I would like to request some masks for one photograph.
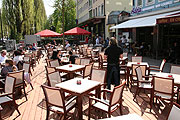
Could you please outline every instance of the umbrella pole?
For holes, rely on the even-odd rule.
[[[62,3],[62,20],[63,24],[62,22],[63,27],[62,25],[63,38],[63,47],[65,50],[65,45],[64,32],[64,1],[66,0],[63,0]]]

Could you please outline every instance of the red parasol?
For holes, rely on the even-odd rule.
[[[40,37],[57,37],[62,36],[60,34],[50,30],[46,29],[47,30],[44,30],[35,34],[36,35],[40,35]]]
[[[92,33],[90,32],[78,27],[76,27],[72,29],[65,32],[64,33],[64,35],[90,35]],[[63,34],[59,34],[62,36]]]

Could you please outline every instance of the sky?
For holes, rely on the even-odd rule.
[[[52,7],[54,3],[54,0],[43,0],[44,2],[45,7],[47,16],[48,18],[50,14],[51,15],[54,11],[54,8]],[[0,9],[2,5],[2,0],[0,0]]]

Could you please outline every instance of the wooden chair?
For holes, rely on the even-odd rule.
[[[140,63],[144,60],[142,60],[142,56],[132,56],[132,60],[131,58],[132,62],[134,62]]]
[[[102,55],[99,54],[99,64],[101,69],[106,68],[107,68],[107,60],[104,60]]]
[[[174,89],[174,80],[173,78],[161,77],[153,76],[152,84],[153,88],[152,92],[152,96],[151,100],[152,98],[151,102],[152,100],[151,105],[153,101],[154,103],[154,98],[156,98],[158,100],[163,100],[170,101],[170,105],[171,104],[173,103]]]
[[[20,113],[18,109],[18,106],[15,101],[15,95],[14,97],[15,88],[16,78],[8,76],[6,78],[5,84],[4,93],[0,95],[0,105],[10,104],[14,106],[20,116]]]
[[[169,113],[167,120],[179,120],[180,116],[180,105],[176,103],[173,103],[173,104]]]
[[[85,67],[82,74],[75,74],[82,77],[83,79],[86,78],[90,77],[92,72],[93,64],[93,63],[88,64],[90,65],[85,65]]]
[[[50,61],[52,61],[52,59],[45,59],[47,66],[50,67]]]
[[[46,120],[48,120],[50,112],[50,111],[54,112],[58,114],[63,114],[64,118],[64,120],[68,119],[67,118],[67,113],[71,110],[76,106],[76,97],[71,98],[70,100],[66,100],[65,98],[65,94],[64,93],[61,89],[52,87],[47,87],[49,86],[42,85],[42,88],[45,96],[46,102],[46,109],[47,111]]]
[[[81,59],[79,58],[75,58],[75,63],[76,65],[80,65],[81,63]]]
[[[150,74],[153,74],[154,71],[159,72],[163,72],[163,71],[166,61],[167,60],[163,59],[160,66],[150,66],[149,71],[150,69]]]
[[[23,89],[26,100],[27,102],[28,98],[27,100],[27,95],[25,89],[26,83],[25,85],[24,74],[24,70],[20,70],[20,71],[13,72],[9,72],[8,75],[9,76],[16,78],[15,89],[18,88],[19,88]]]
[[[178,65],[171,65],[170,73],[175,74],[180,74],[180,66]]]
[[[152,83],[151,82],[153,81],[147,80],[144,78],[143,79],[143,75],[142,72],[141,67],[138,67],[134,70],[136,71],[137,81],[137,88],[134,96],[134,100],[135,100],[137,93],[138,95],[141,89],[150,91],[152,97]],[[150,98],[150,106],[151,104],[151,96]],[[152,108],[152,106],[149,107]]]
[[[56,67],[53,67],[45,66],[46,74],[48,74],[56,71],[55,68]]]
[[[137,83],[137,79],[136,70],[134,70],[138,67],[140,67],[142,72],[142,76],[145,77],[148,75],[147,70],[147,66],[145,65],[132,64],[132,71],[130,77],[130,79],[131,89],[133,85],[134,87],[134,83]]]
[[[81,61],[81,65],[86,65],[90,64],[90,59],[84,58],[82,58]]]
[[[28,63],[23,63],[24,76],[25,80],[29,83],[32,89],[33,89],[33,86],[31,82],[30,75],[32,76],[31,69],[30,68],[30,64]]]
[[[49,61],[50,68],[51,67],[56,67],[60,66],[58,59],[54,60]]]
[[[122,113],[122,103],[123,99],[122,98],[123,94],[123,90],[126,82],[124,80],[121,85],[117,86],[112,90],[114,91],[107,90],[103,90],[100,92],[109,92],[111,94],[110,99],[109,101],[103,98],[104,99],[92,98],[94,97],[89,97],[89,112],[88,119],[90,120],[90,115],[92,107],[93,108],[100,110],[108,114],[109,119],[110,118],[112,113],[119,108],[121,115]],[[95,101],[94,105],[93,103],[92,105],[92,101]]]
[[[57,71],[53,71],[55,72],[48,73],[47,76],[48,86],[53,87],[55,87],[55,85],[62,82],[62,79],[59,72]]]

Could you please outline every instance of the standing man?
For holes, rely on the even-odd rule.
[[[110,40],[110,45],[105,51],[105,60],[107,57],[107,81],[108,89],[111,89],[111,84],[114,83],[116,87],[117,86],[120,84],[120,73],[119,60],[120,56],[122,59],[123,55],[123,51],[118,45],[117,41],[113,36]],[[113,81],[112,79],[113,77]]]

